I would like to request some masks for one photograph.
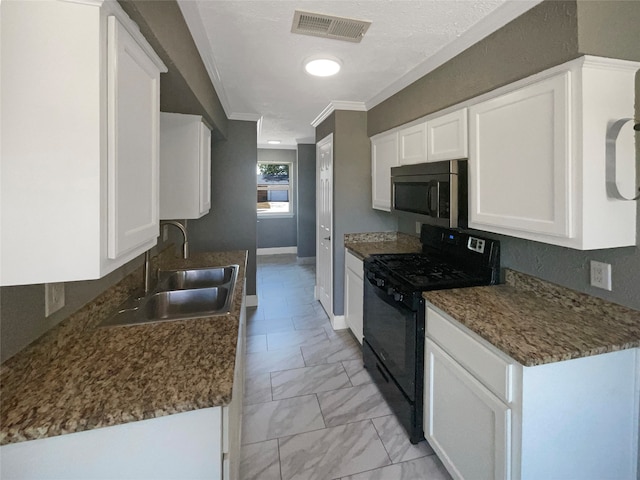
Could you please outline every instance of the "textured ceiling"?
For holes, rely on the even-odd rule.
[[[180,6],[228,117],[234,119],[261,120],[258,142],[261,146],[271,139],[280,140],[284,146],[304,142],[313,143],[314,129],[310,123],[332,102],[355,102],[353,108],[368,109],[431,70],[533,6],[541,0],[363,0],[359,1],[219,0],[178,0]],[[291,34],[291,25],[295,9],[372,21],[372,25],[360,43]],[[304,72],[303,63],[309,57],[324,54],[339,58],[343,68],[336,76],[328,78],[312,77]]]

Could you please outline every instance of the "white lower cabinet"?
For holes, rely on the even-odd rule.
[[[573,480],[636,479],[638,468],[638,421],[640,402],[638,393],[640,356],[637,348],[529,367],[524,367],[437,308],[427,304],[425,354],[424,429],[425,437],[454,479]]]
[[[345,288],[344,297],[345,301],[344,310],[346,323],[358,341],[362,344],[363,340],[363,304],[364,286],[363,261],[358,258],[347,250],[345,252]]]
[[[429,408],[425,416],[429,429],[425,434],[433,448],[438,450],[441,459],[446,462],[455,477],[471,479],[494,479],[507,478],[509,456],[511,409],[494,395],[453,359],[431,341],[426,339],[426,350],[429,384],[427,388]]]

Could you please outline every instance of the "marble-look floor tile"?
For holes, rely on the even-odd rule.
[[[282,480],[327,480],[350,474],[380,467],[391,463],[370,421],[365,421],[279,439]]]
[[[361,420],[374,418],[392,414],[390,408],[382,396],[375,384],[368,384],[359,386],[327,392],[317,394],[321,409],[327,426],[333,426],[340,425]]]
[[[267,349],[266,334],[247,336],[246,341],[246,352],[249,353],[265,352]]]
[[[322,392],[344,388],[352,386],[343,367],[340,363],[336,363],[270,373],[271,375],[272,394],[274,400],[299,396],[318,392]]]
[[[291,289],[290,293],[287,297],[286,301],[289,306],[302,305],[307,305],[312,304],[317,301],[313,297],[304,292],[304,287],[299,287],[295,289]]]
[[[266,373],[270,372],[295,368],[301,368],[305,366],[303,358],[299,348],[289,348],[264,352],[251,353],[247,353],[246,358],[246,372],[247,376],[254,376],[261,373]]]
[[[414,459],[430,455],[434,453],[428,443],[424,440],[415,445],[410,442],[406,432],[394,415],[387,416],[373,419],[372,421],[393,463],[397,463]]]
[[[372,470],[344,477],[340,480],[453,480],[435,454],[430,456],[425,457]]]
[[[355,342],[338,342],[327,340],[316,344],[302,347],[302,352],[306,366],[312,366],[322,364],[340,362],[344,360],[362,359],[362,354],[361,349],[355,345]]]
[[[331,328],[329,320],[327,316],[323,314],[315,314],[311,315],[299,316],[294,316],[293,319],[294,326],[297,330],[308,329],[326,328]]]
[[[272,395],[271,381],[269,372],[265,372],[257,375],[246,376],[245,379],[243,404],[245,405],[269,402],[273,400]]]
[[[304,396],[252,405],[245,405],[243,416],[242,440],[243,444],[249,444],[310,431],[324,429],[325,425],[323,421],[321,412],[315,395]]]
[[[248,322],[247,327],[247,336],[261,335],[271,333],[294,331],[295,329],[292,318],[288,316],[286,317],[272,318],[264,319]]]
[[[315,305],[311,304],[297,305],[292,305],[285,304],[274,306],[267,305],[264,307],[258,307],[258,309],[264,310],[265,319],[301,315],[311,315],[317,312]]]
[[[277,439],[242,446],[241,451],[240,479],[245,480],[281,480],[280,471],[280,465],[278,443]]]
[[[278,349],[297,346],[313,345],[328,339],[324,329],[313,329],[311,330],[298,330],[287,332],[271,333],[267,334],[267,342],[268,350]]]
[[[350,379],[351,383],[355,386],[373,383],[373,380],[364,366],[362,358],[359,359],[342,361],[342,363]]]

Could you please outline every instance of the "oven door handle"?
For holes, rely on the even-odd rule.
[[[377,296],[381,300],[391,306],[401,311],[406,312],[412,312],[413,310],[403,303],[402,300],[396,300],[395,295],[396,291],[387,287],[381,287],[376,284],[376,279],[372,279],[367,277],[373,294]]]

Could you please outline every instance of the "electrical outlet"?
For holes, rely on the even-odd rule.
[[[64,283],[49,283],[45,285],[45,316],[47,317],[64,307],[65,303],[65,294]]]
[[[417,222],[416,220],[415,225],[415,230],[417,234],[420,234],[421,232],[421,222]]]
[[[612,284],[611,265],[603,262],[591,261],[590,264],[590,281],[591,285],[595,287],[600,288],[611,291],[612,289]]]

